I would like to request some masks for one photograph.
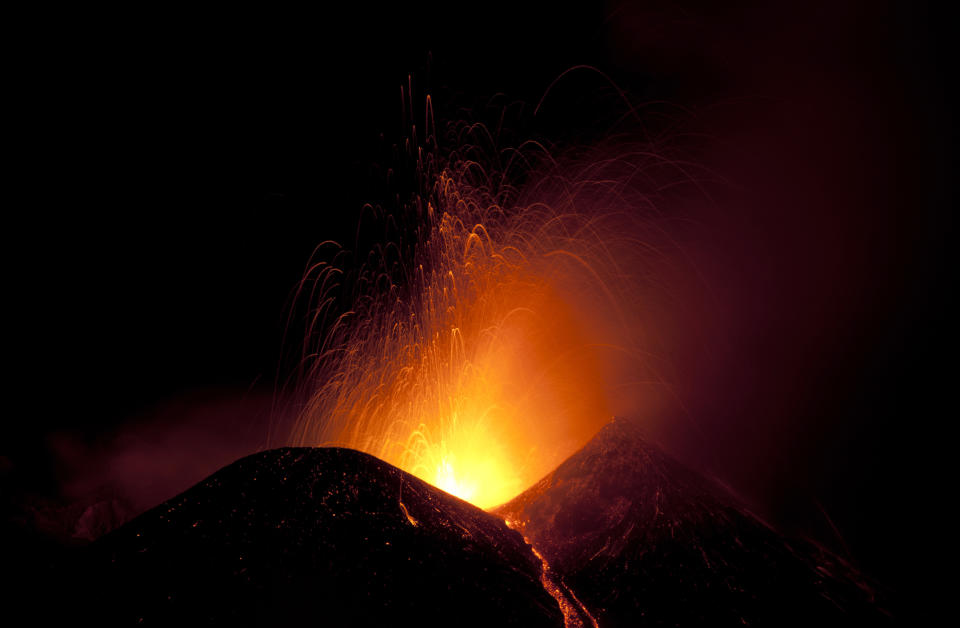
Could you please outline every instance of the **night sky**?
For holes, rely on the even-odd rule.
[[[574,65],[591,65],[606,74],[636,103],[664,102],[679,122],[658,115],[639,126],[663,138],[676,128],[697,137],[696,157],[730,183],[710,189],[713,203],[683,208],[683,239],[709,296],[681,294],[669,333],[677,392],[699,427],[695,437],[661,418],[658,436],[683,461],[728,482],[750,504],[782,526],[816,536],[895,588],[906,590],[935,536],[925,531],[935,514],[926,494],[937,492],[922,461],[932,457],[950,413],[947,372],[939,363],[947,342],[947,243],[952,234],[952,85],[947,85],[946,20],[921,3],[782,3],[774,10],[762,2],[712,3],[689,0],[521,8],[518,3],[322,10],[308,15],[154,13],[46,15],[29,22],[17,44],[5,97],[14,159],[5,190],[7,311],[13,313],[8,400],[0,458],[7,502],[82,492],[75,480],[113,450],[120,434],[163,441],[160,450],[204,459],[146,493],[145,501],[164,499],[216,467],[266,443],[271,393],[291,368],[281,355],[288,299],[315,245],[324,240],[350,241],[361,204],[372,201],[384,144],[401,137],[400,86],[411,72],[420,91],[436,93],[440,117],[482,109],[496,95],[534,107],[554,79]],[[562,147],[598,137],[624,112],[609,84],[587,71],[560,87],[538,118],[528,114],[519,130]]]

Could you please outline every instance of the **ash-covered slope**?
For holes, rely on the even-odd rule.
[[[875,603],[873,591],[854,570],[835,556],[809,542],[787,540],[737,505],[733,497],[673,460],[642,438],[635,426],[625,419],[614,419],[585,446],[537,484],[496,511],[522,531],[603,627],[644,625],[659,626],[743,626],[885,625],[893,622]]]
[[[286,448],[259,453],[237,461],[182,494],[149,511],[94,543],[85,562],[83,604],[100,624],[159,625],[280,625],[359,626],[409,625],[428,626],[476,625],[563,626],[559,605],[541,586],[541,566],[520,535],[498,519],[372,456],[346,449]]]

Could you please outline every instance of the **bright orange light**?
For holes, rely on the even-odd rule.
[[[577,206],[584,198],[602,209],[625,202],[626,192],[589,169],[582,180],[563,182],[525,204],[492,189],[473,161],[463,160],[433,175],[421,174],[425,190],[406,211],[417,220],[415,237],[382,246],[358,269],[343,271],[334,256],[311,267],[301,289],[311,291],[312,321],[324,334],[309,336],[317,343],[304,348],[313,366],[305,383],[309,397],[292,438],[298,444],[348,446],[374,455],[484,509],[501,505],[533,484],[589,439],[609,418],[607,387],[598,350],[608,351],[627,323],[617,285],[625,283],[621,262],[631,261],[612,248],[636,249],[636,231],[622,229],[622,211],[605,215]],[[334,306],[340,289],[347,288],[352,309],[343,313]]]
[[[596,374],[589,348],[560,301],[529,292],[508,296],[525,301],[524,307],[501,312],[498,327],[480,328],[480,320],[452,331],[450,347],[439,343],[428,359],[396,369],[405,374],[391,395],[392,429],[381,442],[376,454],[450,493],[485,509],[505,503],[551,470],[557,463],[579,446],[606,417],[602,386]],[[425,398],[421,378],[435,378],[440,385]],[[406,398],[400,390],[410,384],[416,398]],[[452,361],[433,360],[452,349]]]

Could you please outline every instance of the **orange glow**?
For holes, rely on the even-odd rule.
[[[484,509],[501,505],[533,484],[588,440],[611,416],[607,400],[611,384],[604,369],[612,353],[631,356],[628,328],[637,327],[624,310],[623,286],[631,285],[621,265],[634,263],[623,251],[636,251],[639,234],[629,213],[642,206],[624,186],[603,176],[603,168],[590,167],[570,178],[547,176],[525,193],[492,184],[476,160],[452,157],[443,169],[420,151],[411,151],[422,190],[402,211],[383,220],[389,225],[407,221],[371,252],[359,268],[344,268],[345,253],[335,243],[325,243],[300,287],[312,308],[304,354],[311,368],[303,384],[306,400],[292,438],[297,445],[344,446],[368,452]]]
[[[587,628],[587,622],[594,628],[599,628],[599,624],[589,611],[569,588],[565,585],[560,577],[555,574],[552,568],[540,552],[533,546],[528,538],[524,536],[524,540],[533,554],[541,564],[541,583],[548,594],[556,600],[563,616],[565,628]],[[523,534],[523,524],[506,518],[503,522],[510,528]]]
[[[593,359],[582,335],[561,301],[529,284],[512,289],[498,283],[501,294],[513,308],[485,313],[470,302],[462,306],[479,316],[449,330],[449,344],[440,342],[436,348],[451,360],[434,363],[435,354],[398,370],[415,376],[438,377],[439,389],[432,390],[428,408],[420,398],[405,398],[397,391],[395,399],[411,414],[394,418],[401,435],[409,429],[407,439],[392,452],[383,447],[380,452],[385,458],[452,494],[486,509],[504,503],[540,478],[581,443],[606,416],[602,385],[591,368]],[[487,316],[497,316],[494,326],[483,326]],[[422,381],[415,383],[414,390],[421,390]]]
[[[489,508],[505,502],[539,479],[589,438],[609,416],[592,344],[577,310],[559,288],[554,272],[568,267],[553,258],[567,223],[555,214],[524,213],[522,229],[492,205],[480,204],[449,176],[440,175],[438,204],[460,210],[460,216],[427,208],[429,230],[413,255],[417,262],[406,286],[387,281],[386,273],[369,273],[372,291],[358,299],[353,311],[336,322],[319,349],[314,392],[299,424],[296,439],[300,444],[336,444],[366,451],[480,507]],[[320,283],[336,280],[338,270],[330,264],[319,271]]]

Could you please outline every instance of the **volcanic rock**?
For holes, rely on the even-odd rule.
[[[542,588],[540,563],[521,536],[497,518],[369,455],[340,448],[283,448],[259,453],[236,461],[180,495],[147,512],[90,545],[85,563],[86,605],[98,624],[192,625],[469,626],[563,626],[563,618],[556,601]]]
[[[729,493],[678,463],[644,439],[634,423],[616,418],[582,448],[534,486],[496,511],[521,530],[602,627],[631,626],[763,626],[888,625],[891,617],[876,604],[874,588],[846,562],[810,541],[786,539],[738,504]]]

